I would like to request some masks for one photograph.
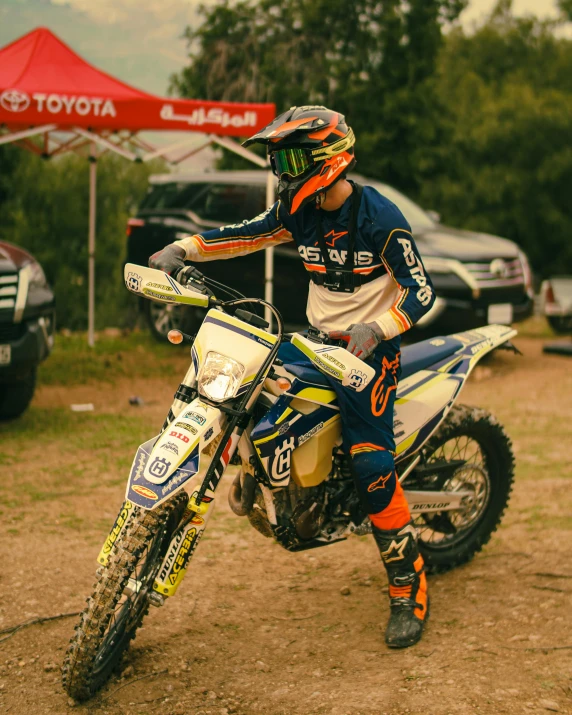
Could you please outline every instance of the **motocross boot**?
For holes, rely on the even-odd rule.
[[[382,530],[372,525],[373,534],[388,575],[391,613],[385,636],[385,642],[389,647],[402,648],[413,645],[419,641],[429,612],[429,600],[427,594],[427,586],[423,559],[418,550],[416,531],[411,521],[400,529]]]

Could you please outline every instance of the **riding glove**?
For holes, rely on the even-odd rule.
[[[367,359],[374,351],[383,338],[381,330],[376,323],[360,323],[350,325],[346,331],[330,331],[329,338],[336,340],[344,340],[347,344],[346,349],[355,356],[363,360]]]
[[[172,276],[179,270],[185,268],[186,251],[181,247],[174,244],[169,244],[166,247],[152,255],[149,259],[149,267],[160,270]]]

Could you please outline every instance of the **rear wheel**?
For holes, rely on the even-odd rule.
[[[467,562],[488,542],[498,526],[507,506],[512,488],[514,472],[514,457],[510,440],[494,416],[482,409],[459,405],[452,408],[448,416],[437,432],[428,442],[425,449],[424,484],[415,484],[415,471],[407,482],[408,489],[431,489],[430,465],[458,461],[459,465],[440,485],[438,476],[434,476],[434,489],[445,491],[465,491],[470,493],[463,509],[458,511],[422,514],[416,517],[415,522],[418,532],[419,548],[429,572],[445,571]]]
[[[179,523],[189,498],[184,492],[175,496],[156,510],[146,511],[136,508],[120,542],[116,547],[107,566],[100,571],[92,594],[76,628],[76,632],[70,641],[62,670],[64,690],[75,700],[83,701],[93,696],[104,684],[118,665],[148,610],[150,592],[174,531]]]
[[[547,316],[547,319],[550,325],[554,332],[558,334],[567,334],[572,333],[572,316]]]

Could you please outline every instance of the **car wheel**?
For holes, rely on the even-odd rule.
[[[558,334],[565,334],[572,333],[572,316],[546,316],[552,330]]]
[[[167,341],[167,336],[170,330],[176,329],[186,333],[195,333],[200,325],[201,319],[199,315],[191,308],[187,308],[183,306],[167,305],[152,301],[146,301],[145,306],[147,321],[152,334],[156,340],[163,342]]]
[[[30,403],[34,394],[36,382],[36,368],[21,377],[11,379],[10,383],[6,383],[0,384],[0,420],[13,419],[20,416],[26,409]]]

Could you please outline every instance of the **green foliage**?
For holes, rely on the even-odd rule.
[[[172,78],[171,90],[182,96],[221,100],[274,102],[279,113],[294,105],[322,103],[344,113],[359,138],[357,153],[360,172],[380,176],[406,190],[417,191],[421,177],[440,159],[435,147],[438,109],[431,80],[442,39],[441,26],[444,21],[454,19],[466,4],[465,0],[412,0],[406,4],[398,0],[356,0],[267,0],[232,3],[226,0],[203,9],[204,22],[196,31],[186,28],[191,64]]]
[[[150,378],[160,373],[170,374],[174,368],[183,373],[190,360],[188,349],[177,348],[168,343],[159,344],[147,333],[132,332],[126,335],[112,337],[100,335],[93,348],[88,347],[85,333],[75,333],[69,336],[62,334],[57,336],[54,349],[49,359],[40,365],[40,382],[45,385],[63,385],[67,386],[84,384],[96,381],[114,383],[124,377],[137,378]]]
[[[470,37],[459,30],[451,33],[440,57],[436,84],[441,105],[448,108],[442,120],[449,138],[444,166],[422,189],[423,203],[436,207],[450,224],[509,237],[523,247],[537,272],[542,275],[572,271],[572,132],[572,42],[555,38],[551,25],[532,18],[518,19],[511,16],[510,3],[500,2],[488,23]]]
[[[30,251],[42,265],[56,294],[58,326],[84,330],[87,319],[88,214],[89,208],[89,163],[85,158],[69,155],[47,161],[14,146],[6,146],[0,158],[0,204],[3,220],[0,226],[0,239],[19,245]],[[148,175],[162,167],[161,163],[136,165],[114,155],[104,155],[97,164],[96,267],[96,317],[98,326],[124,324],[130,299],[122,281],[122,269],[125,256],[125,228],[128,217],[133,214],[146,191]]]
[[[191,63],[172,79],[172,90],[181,96],[231,100],[275,102],[278,113],[293,105],[323,103],[344,113],[357,136],[356,152],[359,173],[386,181],[440,212],[448,224],[510,237],[526,250],[538,275],[572,271],[572,72],[572,41],[555,37],[554,22],[512,17],[512,0],[499,0],[489,19],[471,36],[454,27],[444,36],[442,25],[455,19],[466,4],[463,0],[384,0],[357,0],[269,0],[232,2],[224,0],[202,10],[204,22],[197,30],[186,29]],[[571,0],[559,0],[562,15],[572,18]]]

